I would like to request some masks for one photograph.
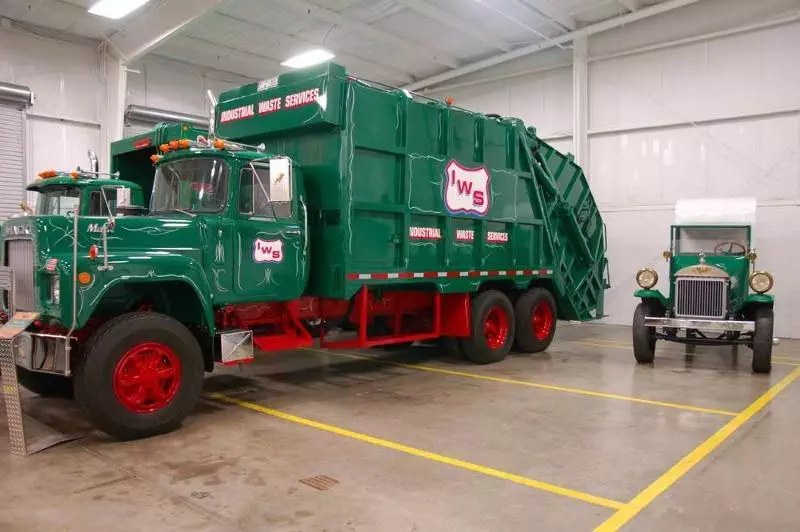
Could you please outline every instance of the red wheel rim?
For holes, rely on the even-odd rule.
[[[503,347],[507,340],[509,333],[509,317],[506,309],[499,305],[496,305],[489,310],[484,321],[484,336],[487,346],[491,349],[498,349]]]
[[[166,345],[154,341],[136,345],[126,352],[116,365],[113,377],[113,389],[118,400],[130,411],[138,413],[150,413],[165,407],[173,400],[180,386],[181,378],[181,363],[176,354]]]
[[[546,340],[550,335],[552,331],[554,323],[554,317],[553,310],[547,301],[541,301],[533,308],[532,319],[532,327],[534,335],[537,340]]]

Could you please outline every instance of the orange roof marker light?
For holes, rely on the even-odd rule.
[[[170,147],[169,144],[162,144],[159,146],[159,150],[164,153],[168,153],[170,151]]]
[[[78,179],[80,175],[77,171],[74,171],[70,172],[70,174],[71,178],[72,176],[72,179]]]
[[[154,164],[160,161],[163,156],[155,154],[154,154],[150,156],[150,159]]]
[[[191,142],[187,139],[180,139],[178,142],[179,148],[184,149],[188,148],[191,146]]]
[[[446,105],[451,106],[453,105],[454,101],[454,100],[451,96],[447,96],[445,99],[445,101]]]
[[[39,178],[44,179],[55,177],[57,176],[57,172],[54,170],[47,170],[40,172],[38,175]]]
[[[225,149],[225,141],[221,139],[215,139],[213,143],[213,147],[217,149]]]
[[[171,150],[175,150],[179,149],[179,143],[177,140],[173,140],[169,142],[169,147]]]

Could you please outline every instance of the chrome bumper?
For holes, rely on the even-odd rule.
[[[752,332],[755,328],[755,321],[716,320],[676,318],[645,317],[645,326],[684,329],[693,329],[705,331],[725,331]]]
[[[69,376],[66,349],[67,336],[58,335],[22,332],[15,337],[12,345],[14,361],[19,366],[31,371],[57,374]]]

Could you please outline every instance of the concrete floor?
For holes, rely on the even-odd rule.
[[[4,531],[228,531],[472,531],[591,530],[616,513],[606,505],[642,500],[640,493],[775,384],[800,367],[800,342],[784,341],[776,349],[776,364],[770,377],[750,374],[750,351],[742,347],[737,358],[730,348],[699,348],[696,356],[687,359],[681,347],[661,343],[655,367],[637,367],[629,347],[629,328],[594,325],[562,325],[550,350],[537,356],[515,355],[496,365],[478,366],[443,356],[436,348],[420,347],[401,352],[363,351],[358,357],[308,350],[263,357],[245,370],[227,369],[206,379],[206,398],[178,432],[146,440],[119,444],[90,429],[73,402],[35,397],[26,398],[25,410],[36,419],[63,432],[78,432],[85,437],[26,458],[9,457],[5,427],[0,428],[0,529]],[[797,530],[799,460],[795,453],[800,431],[800,382],[789,385],[682,478],[654,483],[666,490],[629,521],[627,530]],[[381,357],[383,361],[369,361],[359,356]],[[225,394],[235,405],[211,394]]]

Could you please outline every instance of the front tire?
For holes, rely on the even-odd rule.
[[[193,409],[201,391],[204,368],[201,350],[197,340],[185,326],[171,317],[151,312],[142,312],[122,315],[105,323],[88,341],[84,355],[75,372],[75,397],[95,427],[118,439],[127,440],[152,436],[175,430]]]
[[[638,364],[650,364],[654,361],[656,340],[655,335],[655,328],[645,326],[645,317],[653,315],[650,305],[644,302],[637,304],[634,314],[632,327],[634,356]]]
[[[469,337],[461,339],[461,345],[464,355],[471,361],[478,364],[487,364],[502,361],[508,354],[514,339],[515,325],[513,308],[507,296],[501,292],[494,290],[486,290],[472,300],[472,316],[471,333]]]
[[[764,307],[757,310],[755,316],[755,330],[753,336],[753,343],[752,348],[753,352],[752,371],[755,373],[767,374],[771,372],[771,362],[773,342],[773,336],[774,314],[772,309]]]

